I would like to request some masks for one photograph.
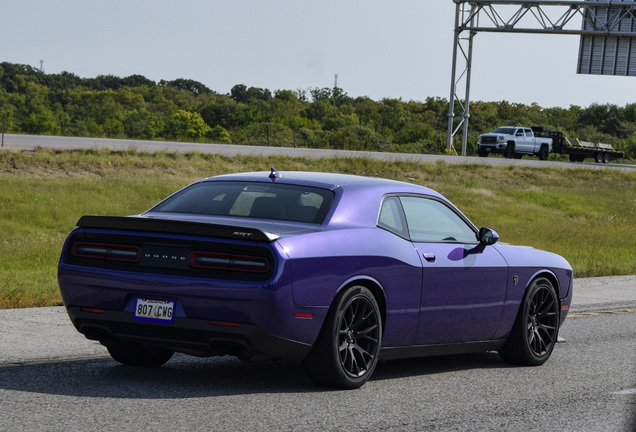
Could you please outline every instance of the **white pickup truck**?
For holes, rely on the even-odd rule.
[[[519,159],[526,155],[537,155],[540,160],[547,160],[550,152],[552,151],[552,138],[536,137],[531,128],[523,127],[514,127],[506,126],[497,128],[493,132],[479,136],[477,153],[481,157],[486,157],[491,153],[502,153],[505,157]]]

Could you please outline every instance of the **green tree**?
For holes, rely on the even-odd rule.
[[[183,90],[193,93],[195,95],[200,95],[207,94],[212,92],[208,87],[201,83],[197,81],[190,79],[185,79],[179,78],[179,79],[168,81],[161,80],[159,83],[159,86],[164,86],[171,87],[176,89]]]
[[[143,109],[126,112],[123,116],[122,123],[125,135],[134,139],[154,139],[162,135],[164,125],[162,120],[155,114]]]
[[[122,79],[122,84],[126,87],[138,87],[143,86],[152,87],[157,86],[155,82],[141,75],[132,75]]]
[[[426,141],[437,140],[440,135],[430,124],[427,124],[418,122],[414,122],[408,124],[395,134],[394,142],[401,144],[410,143],[414,143],[420,141]]]
[[[231,138],[229,133],[226,129],[219,125],[214,126],[216,127],[211,128],[209,136],[214,142],[225,143],[232,143]]]
[[[193,113],[182,110],[178,110],[167,123],[166,128],[168,135],[174,138],[199,139],[211,134],[211,129],[205,122],[199,113]]]
[[[242,103],[252,103],[258,100],[264,101],[268,101],[272,99],[271,91],[265,88],[252,87],[248,87],[243,84],[238,84],[233,86],[230,92],[229,96],[237,102]]]
[[[201,107],[199,111],[202,117],[209,126],[214,126],[219,125],[229,130],[245,127],[254,122],[255,113],[248,104],[238,103],[230,97],[220,96],[214,100],[210,101]]]
[[[4,126],[4,131],[7,132],[12,131],[14,128],[13,117],[13,110],[6,108],[4,108],[0,110],[0,124],[1,122],[0,128]]]
[[[370,151],[383,151],[389,143],[388,139],[369,128],[364,126],[354,125],[356,126],[347,126],[331,132],[329,136],[329,143],[332,148],[336,149],[361,151],[365,150]]]
[[[623,123],[623,115],[621,108],[613,104],[593,104],[582,111],[579,119],[582,124],[596,127],[600,131],[607,134],[619,137],[625,137],[626,133]]]
[[[124,132],[124,128],[122,122],[118,119],[114,118],[110,118],[105,121],[102,129],[105,135],[110,138],[118,138],[123,136]]]

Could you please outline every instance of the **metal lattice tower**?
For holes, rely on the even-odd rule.
[[[636,76],[636,0],[599,0],[577,1],[546,0],[542,1],[522,0],[515,1],[499,0],[453,0],[456,5],[454,40],[448,119],[447,152],[454,152],[453,137],[462,129],[462,155],[466,155],[470,98],[470,89],[473,43],[474,36],[479,32],[552,34],[581,35],[578,73]],[[455,103],[460,107],[461,119],[455,124]],[[576,25],[574,18],[582,18],[580,29],[566,27],[570,25]],[[457,92],[463,82],[464,97]],[[457,65],[459,56],[462,65]]]

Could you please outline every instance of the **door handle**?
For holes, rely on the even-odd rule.
[[[431,253],[423,253],[423,255],[424,259],[428,262],[434,262],[436,261],[436,257],[435,254]]]

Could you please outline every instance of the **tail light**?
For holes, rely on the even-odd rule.
[[[254,256],[240,255],[225,253],[202,252],[196,251],[191,253],[190,258],[190,266],[196,268],[201,268],[219,270],[239,271],[257,273],[266,273],[270,271],[270,265],[268,260],[264,257]]]
[[[84,258],[91,258],[115,261],[138,262],[140,258],[140,248],[136,246],[122,245],[115,245],[103,243],[96,243],[78,242],[73,245],[72,252],[73,256]]]

